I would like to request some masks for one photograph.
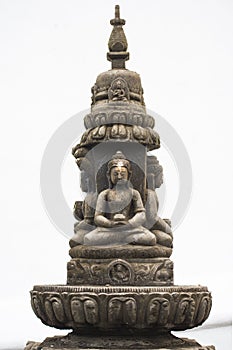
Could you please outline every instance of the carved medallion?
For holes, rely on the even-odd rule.
[[[130,99],[129,94],[129,90],[127,82],[123,79],[119,77],[113,80],[110,87],[108,91],[108,94],[109,100],[116,101],[126,101]]]
[[[132,278],[132,270],[130,266],[127,262],[123,260],[117,259],[110,264],[108,268],[108,275],[112,283],[116,285],[117,284],[127,284]]]

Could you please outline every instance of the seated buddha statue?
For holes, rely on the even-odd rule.
[[[101,192],[98,196],[94,218],[94,222],[97,227],[93,230],[84,236],[84,244],[93,246],[108,245],[120,245],[125,244],[146,245],[151,246],[156,244],[156,236],[146,228],[144,226],[146,219],[146,215],[141,196],[137,190],[132,188],[129,181],[131,174],[131,164],[119,150],[108,163],[108,168],[107,173],[109,181],[109,188]]]

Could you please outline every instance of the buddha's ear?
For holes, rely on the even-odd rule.
[[[132,175],[132,170],[127,168],[128,172],[128,179],[130,179]]]
[[[110,171],[107,171],[106,175],[108,180],[109,186],[109,188],[112,188],[113,186],[110,176]]]

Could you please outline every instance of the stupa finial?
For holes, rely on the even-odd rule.
[[[120,9],[119,5],[116,5],[115,8],[115,19],[120,19]]]
[[[119,25],[125,25],[125,20],[120,18],[120,7],[121,6],[117,5],[115,7],[115,18],[111,20],[110,19],[110,24],[114,26]]]
[[[125,61],[129,59],[129,54],[127,51],[127,46],[128,46],[126,37],[123,29],[122,26],[125,25],[125,20],[120,18],[120,9],[119,5],[115,5],[115,18],[111,20],[110,19],[110,24],[113,25],[113,29],[108,42],[109,51],[107,54],[107,59],[112,62],[112,69],[124,69],[125,67]]]

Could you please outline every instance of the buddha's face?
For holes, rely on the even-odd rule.
[[[159,188],[163,183],[163,172],[161,172],[156,176],[155,181],[155,188]]]
[[[128,178],[128,171],[126,167],[120,166],[116,166],[112,168],[110,172],[110,178],[113,185],[120,184],[125,184],[127,182]]]

